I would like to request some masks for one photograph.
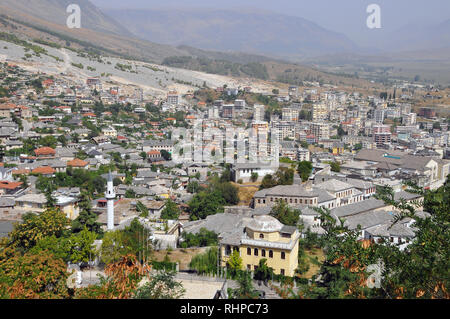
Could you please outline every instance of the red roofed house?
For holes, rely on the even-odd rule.
[[[48,87],[54,84],[54,81],[52,79],[49,79],[42,81],[42,85],[45,87]]]
[[[176,124],[176,119],[174,118],[168,117],[170,118],[166,118],[166,121],[171,122],[174,124]]]
[[[96,118],[96,115],[94,113],[88,112],[90,113],[86,113],[81,116],[91,118]]]
[[[72,113],[71,106],[57,106],[59,107],[54,107],[57,109],[67,114],[71,114]]]
[[[89,165],[90,164],[86,161],[76,158],[75,159],[67,162],[67,166],[69,166],[75,168],[80,168],[87,169]]]
[[[45,176],[50,177],[55,173],[55,169],[49,166],[40,166],[42,167],[38,167],[32,170],[32,174],[40,174]]]
[[[122,141],[127,141],[128,140],[127,137],[119,135],[117,136],[117,140]]]
[[[148,152],[147,151],[148,158],[151,159],[157,158],[161,158],[161,154],[160,151],[156,150],[152,150]]]
[[[16,169],[12,171],[12,175],[27,175],[32,171],[29,169]]]
[[[56,151],[53,148],[49,147],[42,147],[34,150],[34,152],[38,158],[39,159],[44,159],[55,158]]]
[[[15,193],[20,190],[23,183],[21,182],[20,182],[1,181],[0,182],[0,195],[10,195]]]
[[[3,103],[5,104],[0,104],[0,117],[11,118],[11,112],[13,112],[14,111],[16,107],[15,104],[9,103]]]

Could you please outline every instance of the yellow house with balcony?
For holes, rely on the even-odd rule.
[[[225,267],[229,258],[234,250],[239,251],[243,267],[248,270],[253,271],[257,269],[261,259],[265,258],[267,266],[273,268],[275,274],[278,274],[293,277],[298,266],[298,249],[300,234],[296,227],[283,225],[276,218],[266,215],[244,218],[244,227],[230,234],[226,234],[219,238],[220,252],[220,263],[222,267]]]

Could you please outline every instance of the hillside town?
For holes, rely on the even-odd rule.
[[[81,289],[99,283],[94,274],[106,274],[102,266],[117,257],[106,255],[109,235],[140,227],[139,259],[155,261],[154,265],[174,265],[175,277],[184,287],[184,298],[228,298],[239,283],[228,276],[238,260],[239,267],[257,276],[262,265],[271,269],[270,284],[255,281],[259,296],[266,298],[282,298],[282,278],[303,278],[309,280],[317,273],[324,256],[315,249],[305,272],[301,240],[324,237],[329,229],[323,218],[323,210],[337,222],[342,221],[347,230],[356,232],[358,242],[392,245],[403,251],[415,240],[417,228],[411,216],[393,224],[401,208],[377,196],[383,188],[392,190],[393,201],[414,205],[424,201],[424,194],[408,192],[406,184],[410,183],[422,190],[435,191],[444,186],[450,172],[449,117],[422,101],[450,97],[450,91],[406,82],[377,92],[339,87],[311,81],[300,86],[288,85],[254,93],[252,86],[234,87],[232,83],[217,87],[199,86],[185,92],[167,90],[162,97],[148,94],[140,87],[90,77],[83,81],[60,75],[29,71],[9,61],[0,64],[0,235],[5,241],[17,232],[17,225],[52,209],[62,212],[73,228],[99,234],[92,241],[96,254],[83,259],[66,260],[68,269],[75,271],[73,287]],[[194,263],[197,256],[207,253],[209,245],[217,247],[213,269],[203,269]],[[378,287],[381,276],[379,265],[373,264],[375,270],[366,281],[366,287]],[[431,213],[420,207],[415,214],[425,218]],[[283,217],[297,211],[294,223]],[[212,235],[213,245],[205,238]]]

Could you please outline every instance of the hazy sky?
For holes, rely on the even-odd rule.
[[[275,0],[230,0],[224,1],[210,0],[92,0],[90,1],[98,6],[106,8],[183,8],[194,7],[223,9],[248,8],[256,8],[262,10],[303,17],[316,23],[325,28],[345,34],[360,45],[368,45],[372,36],[379,36],[385,32],[394,31],[407,25],[432,24],[441,22],[450,19],[450,0],[444,0]],[[382,30],[369,30],[366,25],[366,20],[369,15],[366,11],[367,6],[372,3],[380,5]]]

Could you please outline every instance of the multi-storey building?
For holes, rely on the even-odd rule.
[[[255,104],[254,107],[254,111],[253,120],[256,121],[264,121],[265,110],[264,105],[259,105]]]
[[[276,218],[266,215],[252,217],[243,219],[243,228],[239,227],[237,231],[225,234],[219,239],[220,253],[220,263],[222,267],[226,267],[227,263],[234,250],[239,252],[244,268],[250,271],[257,270],[261,259],[266,259],[267,266],[272,268],[275,274],[279,274],[291,277],[295,275],[295,271],[298,266],[298,249],[300,234],[296,226],[288,226],[281,224]]]
[[[282,119],[283,121],[296,122],[298,121],[299,114],[299,110],[295,108],[283,108],[282,111]]]
[[[324,103],[318,103],[313,105],[313,121],[318,121],[326,119],[328,116],[328,108],[326,104]]]
[[[328,124],[324,123],[319,123],[315,122],[310,124],[310,128],[311,134],[315,136],[316,142],[323,139],[329,139],[330,135],[330,129]]]

